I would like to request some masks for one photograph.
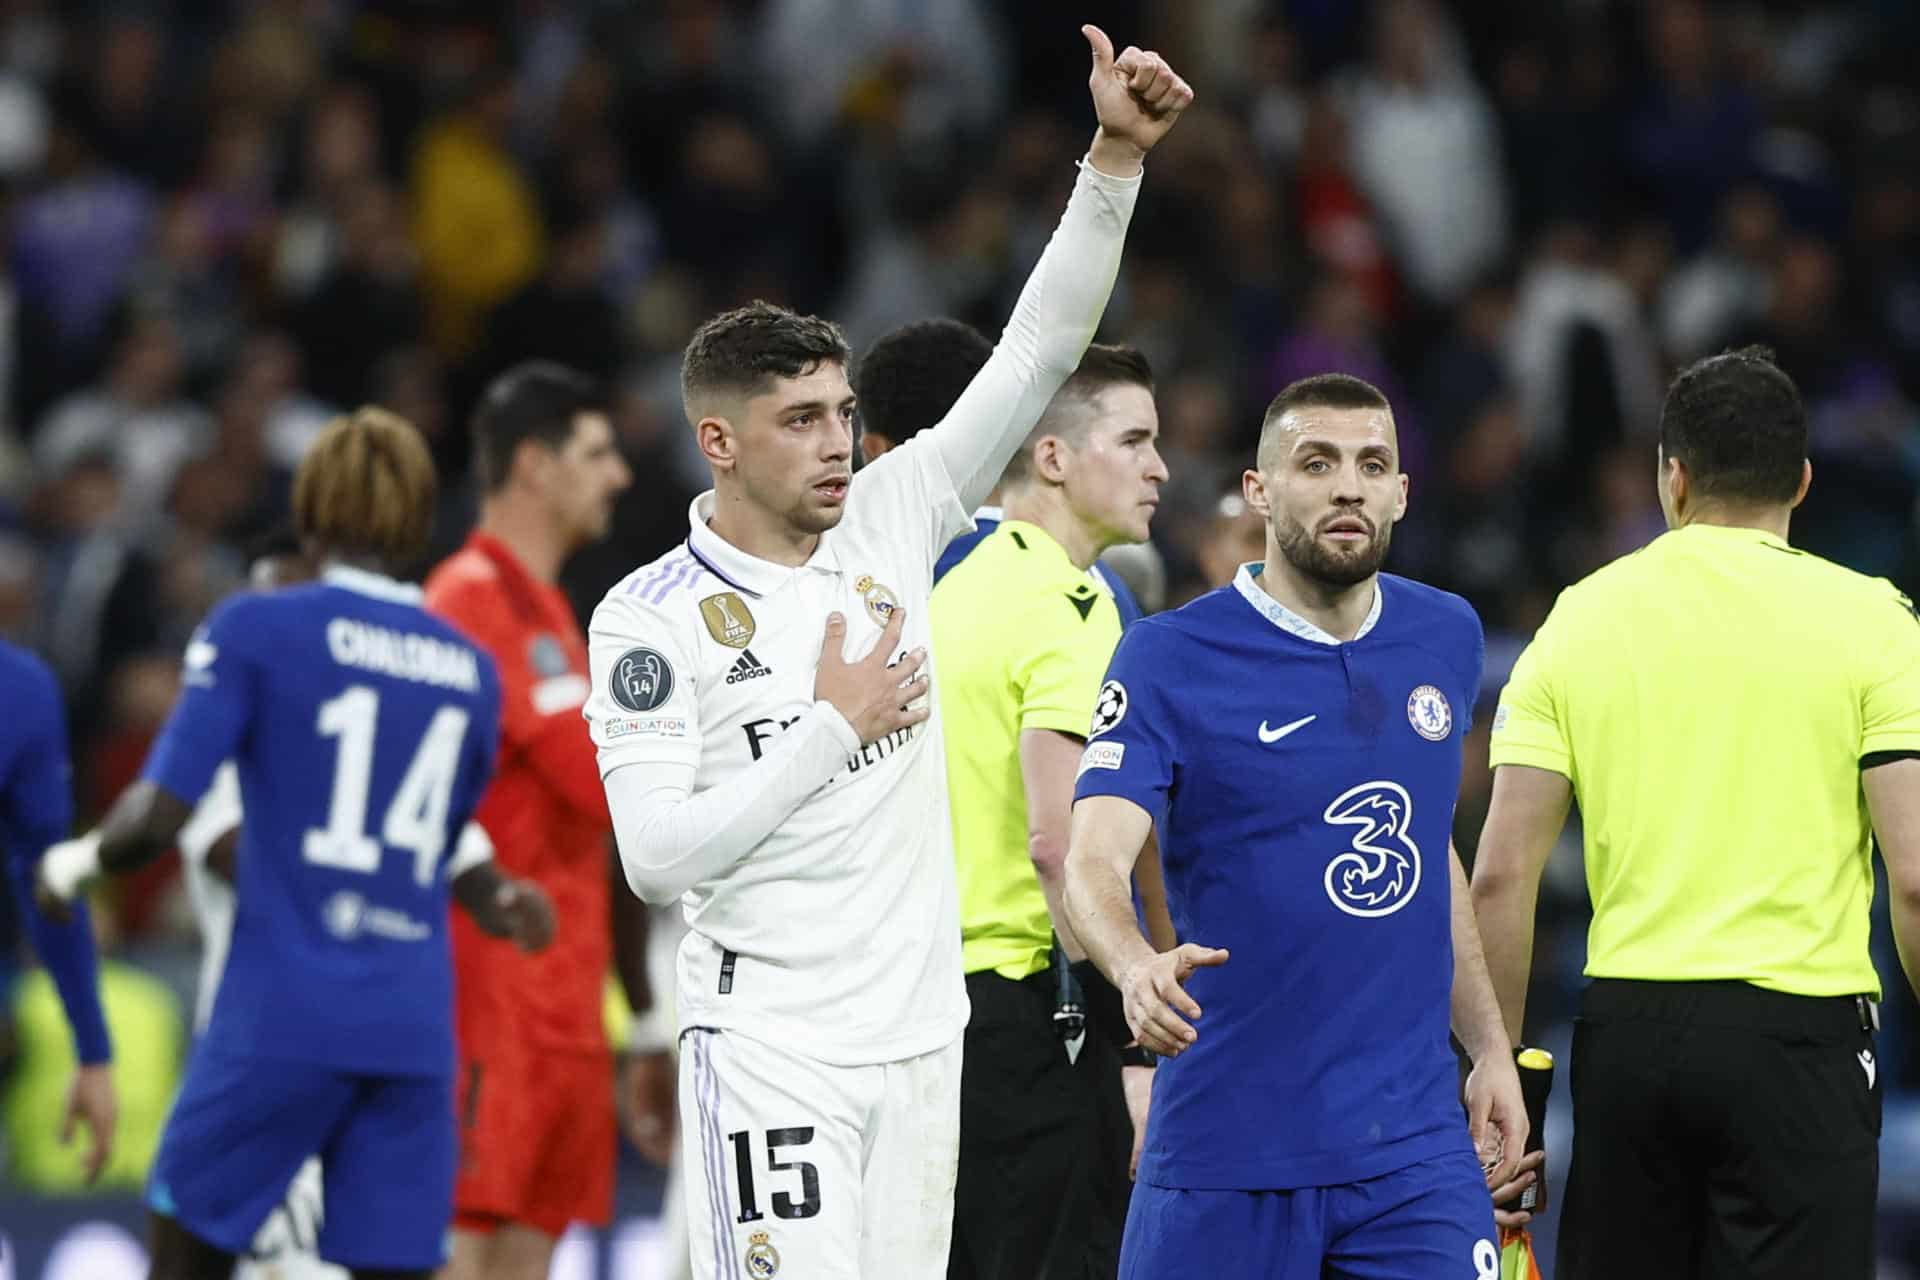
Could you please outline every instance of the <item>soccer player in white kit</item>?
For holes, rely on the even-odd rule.
[[[1144,157],[1193,97],[1158,55],[1130,48],[1117,57],[1103,32],[1087,26],[1098,130],[1059,228],[1025,287],[996,351],[941,424],[851,476],[853,410],[845,341],[832,324],[761,303],[715,317],[692,338],[682,366],[687,413],[714,473],[714,489],[693,502],[688,542],[619,583],[597,608],[588,633],[594,691],[586,707],[627,879],[643,899],[681,902],[690,928],[677,963],[682,1130],[688,1147],[688,1221],[694,1273],[703,1280],[769,1280],[777,1274],[917,1280],[945,1275],[957,1154],[960,1034],[967,1018],[941,733],[929,720],[928,604],[934,560],[992,485],[1093,336],[1114,280]]]

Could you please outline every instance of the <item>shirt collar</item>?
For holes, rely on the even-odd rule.
[[[1792,549],[1789,543],[1772,532],[1748,526],[1709,524],[1695,521],[1668,531],[1668,535],[1704,536],[1767,544],[1784,549]]]
[[[422,590],[418,585],[402,582],[382,574],[342,564],[335,563],[325,566],[320,577],[330,585],[373,598],[395,603],[421,605],[423,598]]]
[[[976,522],[989,520],[997,523],[1005,521],[1004,508],[998,505],[982,505],[974,510],[972,517]]]
[[[709,490],[695,498],[689,508],[689,552],[702,566],[733,588],[756,598],[771,594],[786,582],[797,569],[759,558],[739,549],[712,530],[709,524],[714,504],[714,491]],[[832,529],[821,533],[814,553],[800,568],[836,572],[840,566],[833,550]]]
[[[518,556],[499,538],[476,528],[469,535],[466,545],[488,559],[504,575],[524,583],[532,583],[532,576]]]
[[[1277,627],[1309,642],[1330,646],[1336,646],[1347,643],[1289,609],[1265,591],[1255,578],[1264,568],[1263,562],[1252,562],[1242,565],[1234,579],[1234,589],[1253,607]],[[1376,576],[1374,600],[1369,612],[1353,639],[1357,641],[1370,633],[1378,622],[1382,609],[1383,595]]]

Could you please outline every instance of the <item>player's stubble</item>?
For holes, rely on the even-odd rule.
[[[1391,522],[1381,525],[1357,509],[1343,508],[1326,514],[1312,531],[1275,506],[1271,522],[1276,544],[1290,565],[1304,576],[1333,587],[1353,586],[1379,572],[1389,551],[1393,526]],[[1320,537],[1328,525],[1339,520],[1359,520],[1367,526],[1369,536],[1363,544],[1349,549],[1337,550],[1325,544]]]

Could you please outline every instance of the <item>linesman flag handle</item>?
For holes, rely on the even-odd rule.
[[[1546,1110],[1552,1084],[1554,1060],[1549,1052],[1536,1048],[1522,1048],[1516,1051],[1515,1059],[1530,1127],[1526,1153],[1540,1150],[1544,1144]],[[1526,1227],[1508,1227],[1500,1231],[1500,1280],[1544,1280],[1533,1250],[1530,1233]],[[1546,1171],[1544,1165],[1536,1173],[1534,1182],[1521,1193],[1518,1208],[1537,1215],[1547,1207]]]

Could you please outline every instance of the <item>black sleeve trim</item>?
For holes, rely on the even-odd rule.
[[[1920,750],[1889,750],[1869,753],[1860,759],[1860,768],[1863,772],[1883,765],[1906,759],[1920,759]]]

